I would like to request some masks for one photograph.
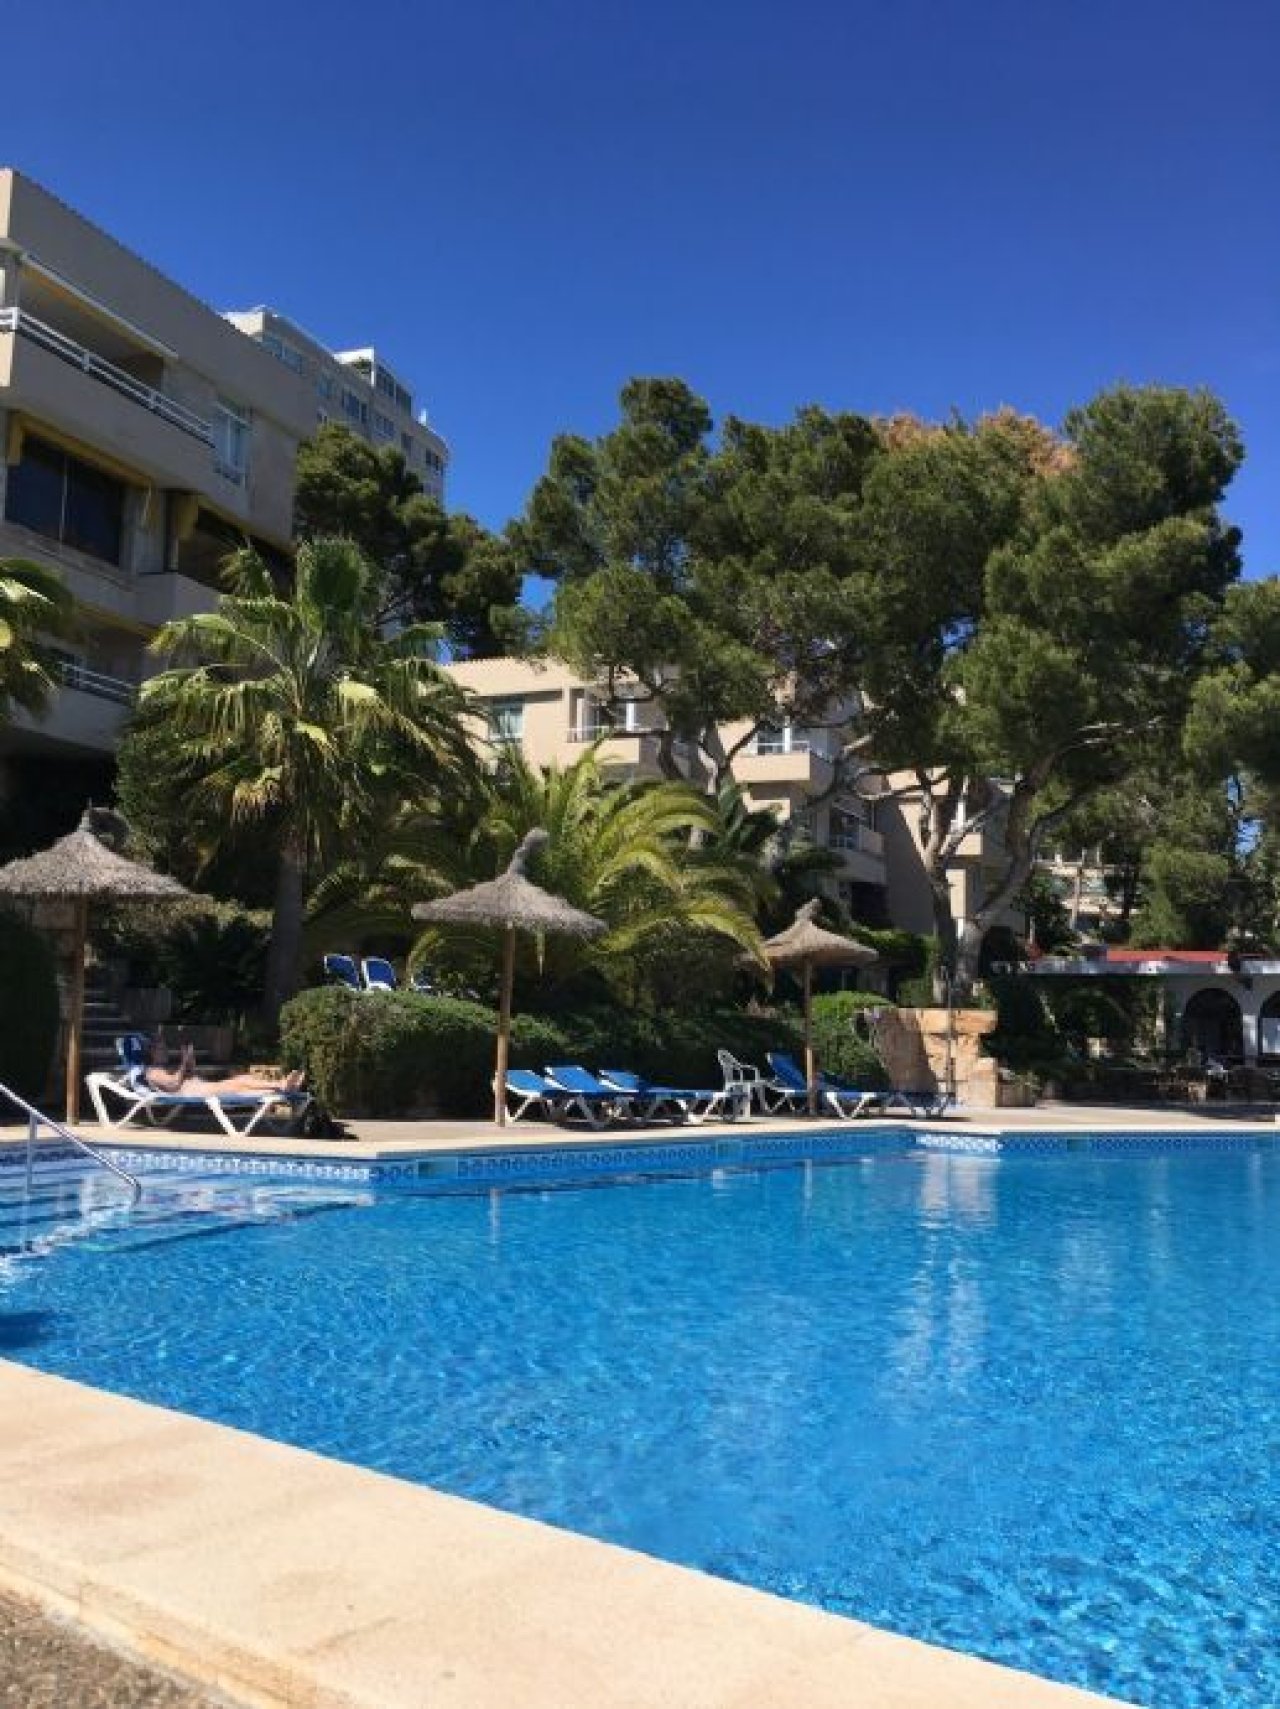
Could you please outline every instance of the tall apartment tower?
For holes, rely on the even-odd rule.
[[[110,757],[141,678],[153,667],[145,646],[159,623],[212,607],[224,558],[246,542],[281,563],[291,544],[297,449],[315,431],[330,384],[334,418],[390,443],[384,419],[413,441],[415,468],[428,490],[441,491],[445,449],[439,437],[411,419],[409,395],[372,351],[337,357],[292,332],[287,350],[280,319],[258,310],[247,329],[212,310],[21,173],[5,168],[0,171],[0,557],[31,558],[56,568],[78,603],[77,634],[64,645],[62,691],[45,719],[17,718],[0,736],[0,805],[17,756],[32,760]]]

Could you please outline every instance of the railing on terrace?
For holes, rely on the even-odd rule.
[[[27,1116],[26,1173],[26,1189],[29,1197],[31,1191],[35,1148],[41,1127],[47,1127],[62,1140],[122,1181],[130,1191],[132,1204],[137,1204],[142,1195],[142,1187],[137,1178],[55,1119],[41,1112],[4,1083],[0,1083],[0,1098]]]
[[[62,683],[66,686],[121,705],[132,705],[136,697],[138,684],[90,669],[74,661],[59,661],[57,669]]]
[[[212,426],[209,422],[156,389],[147,385],[51,326],[17,307],[0,309],[0,332],[12,332],[32,340],[62,360],[122,394],[204,444],[212,446],[214,441]]]
[[[629,728],[624,725],[604,722],[590,724],[571,726],[568,735],[569,741],[573,743],[584,743],[612,737],[634,737],[655,736],[662,733],[658,730],[636,727]]]

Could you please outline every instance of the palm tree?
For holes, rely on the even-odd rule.
[[[152,647],[179,662],[144,685],[141,701],[145,721],[163,721],[187,745],[194,785],[210,793],[234,823],[253,823],[271,838],[277,865],[264,1011],[270,1024],[297,983],[306,879],[323,860],[335,858],[406,797],[418,797],[443,775],[469,770],[473,759],[461,719],[466,698],[436,663],[439,630],[418,624],[387,636],[376,623],[378,577],[349,540],[319,539],[298,546],[292,597],[282,597],[265,566],[251,554],[238,554],[228,570],[233,592],[220,597],[217,610],[165,625]]]
[[[27,559],[0,559],[0,723],[7,722],[14,707],[36,714],[43,712],[57,685],[56,663],[44,640],[69,633],[75,603],[55,571]]]
[[[703,794],[680,782],[616,782],[604,771],[593,747],[565,768],[536,769],[518,750],[505,753],[451,827],[422,823],[411,813],[388,836],[375,863],[332,875],[315,898],[329,928],[340,918],[346,932],[403,926],[411,904],[500,872],[527,831],[541,825],[550,839],[536,861],[536,881],[609,924],[608,935],[592,941],[558,940],[522,947],[523,971],[561,985],[585,975],[600,975],[615,989],[636,996],[650,966],[703,951],[758,955],[760,939],[753,918],[752,880],[737,861],[719,861],[690,842],[714,829],[716,811]],[[438,964],[442,952],[475,976],[492,962],[492,943],[432,928],[416,944],[412,959]]]

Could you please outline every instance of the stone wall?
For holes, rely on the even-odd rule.
[[[995,1029],[997,1017],[992,1011],[960,1009],[949,1012],[944,1008],[899,1009],[880,1010],[875,1029],[876,1042],[892,1084],[907,1088],[931,1089],[945,1087],[949,1030],[952,1041],[956,1098],[968,1104],[994,1106],[1001,1102],[1002,1089],[996,1061],[982,1053],[982,1040]]]

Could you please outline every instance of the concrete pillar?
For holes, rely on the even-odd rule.
[[[1243,1044],[1245,1061],[1248,1066],[1257,1066],[1259,1051],[1259,1034],[1258,1021],[1261,1004],[1261,994],[1251,987],[1237,989],[1233,994],[1237,996],[1241,1007]]]

